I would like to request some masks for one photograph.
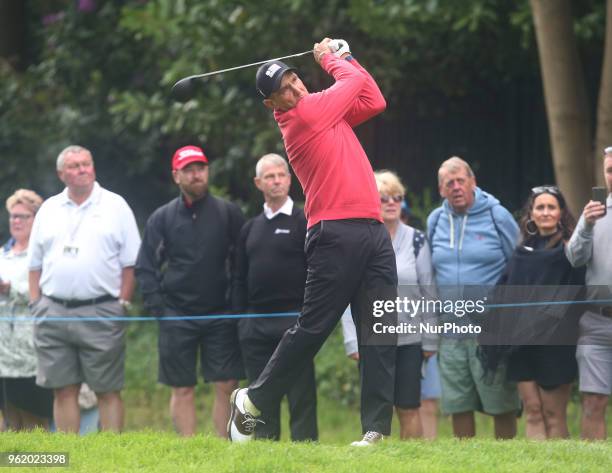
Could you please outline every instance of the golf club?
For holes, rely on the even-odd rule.
[[[189,76],[181,79],[172,86],[171,92],[174,99],[181,102],[185,102],[191,99],[194,93],[194,87],[193,80],[200,79],[210,76],[220,74],[231,71],[242,69],[259,65],[275,60],[279,60],[302,56],[308,54],[312,54],[312,50],[302,52],[285,56],[261,61],[249,64],[232,67],[207,73]]]

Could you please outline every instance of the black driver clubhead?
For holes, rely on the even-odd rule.
[[[189,77],[177,81],[172,87],[171,91],[172,95],[175,100],[183,103],[188,101],[193,98],[195,92],[195,88],[194,79]]]

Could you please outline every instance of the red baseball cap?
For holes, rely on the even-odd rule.
[[[183,168],[189,164],[195,162],[200,162],[208,165],[208,160],[204,153],[202,149],[196,146],[189,145],[180,148],[177,150],[175,152],[172,159],[172,170],[179,170]]]

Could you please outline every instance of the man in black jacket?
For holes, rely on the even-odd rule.
[[[303,210],[295,206],[288,194],[291,182],[291,178],[287,162],[278,154],[268,154],[261,157],[256,166],[255,184],[262,193],[265,200],[262,213],[248,221],[242,229],[236,251],[236,260],[232,292],[232,300],[235,311],[265,314],[299,311],[303,303],[306,269],[304,247],[306,232],[306,220]],[[239,337],[247,375],[250,383],[259,377],[280,341],[285,331],[295,324],[296,317],[284,317],[242,318],[239,323]],[[292,386],[287,386],[287,396],[289,405],[291,437],[294,441],[317,441],[316,390],[314,365],[311,359],[305,368]],[[280,439],[280,401],[273,408],[263,414],[264,424],[258,423],[255,433],[256,438]]]
[[[157,209],[148,220],[136,265],[136,274],[147,311],[156,317],[206,315],[223,313],[228,310],[227,296],[229,276],[226,263],[232,260],[233,247],[245,219],[237,205],[208,194],[208,161],[202,150],[195,146],[185,146],[176,151],[172,160],[172,175],[181,192],[180,196]],[[229,411],[229,397],[238,384],[237,380],[244,377],[235,320],[208,319],[204,318],[191,320],[159,320],[159,382],[171,386],[170,412],[177,432],[185,437],[196,434],[194,391],[197,380],[196,370],[198,351],[204,380],[215,384],[215,400],[213,408],[213,421],[218,435],[225,437]]]

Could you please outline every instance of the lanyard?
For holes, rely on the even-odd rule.
[[[72,246],[77,235],[81,225],[87,214],[92,204],[88,203],[86,207],[81,210],[81,206],[76,208],[76,212],[80,213],[75,225],[73,227],[69,232],[69,242]]]

